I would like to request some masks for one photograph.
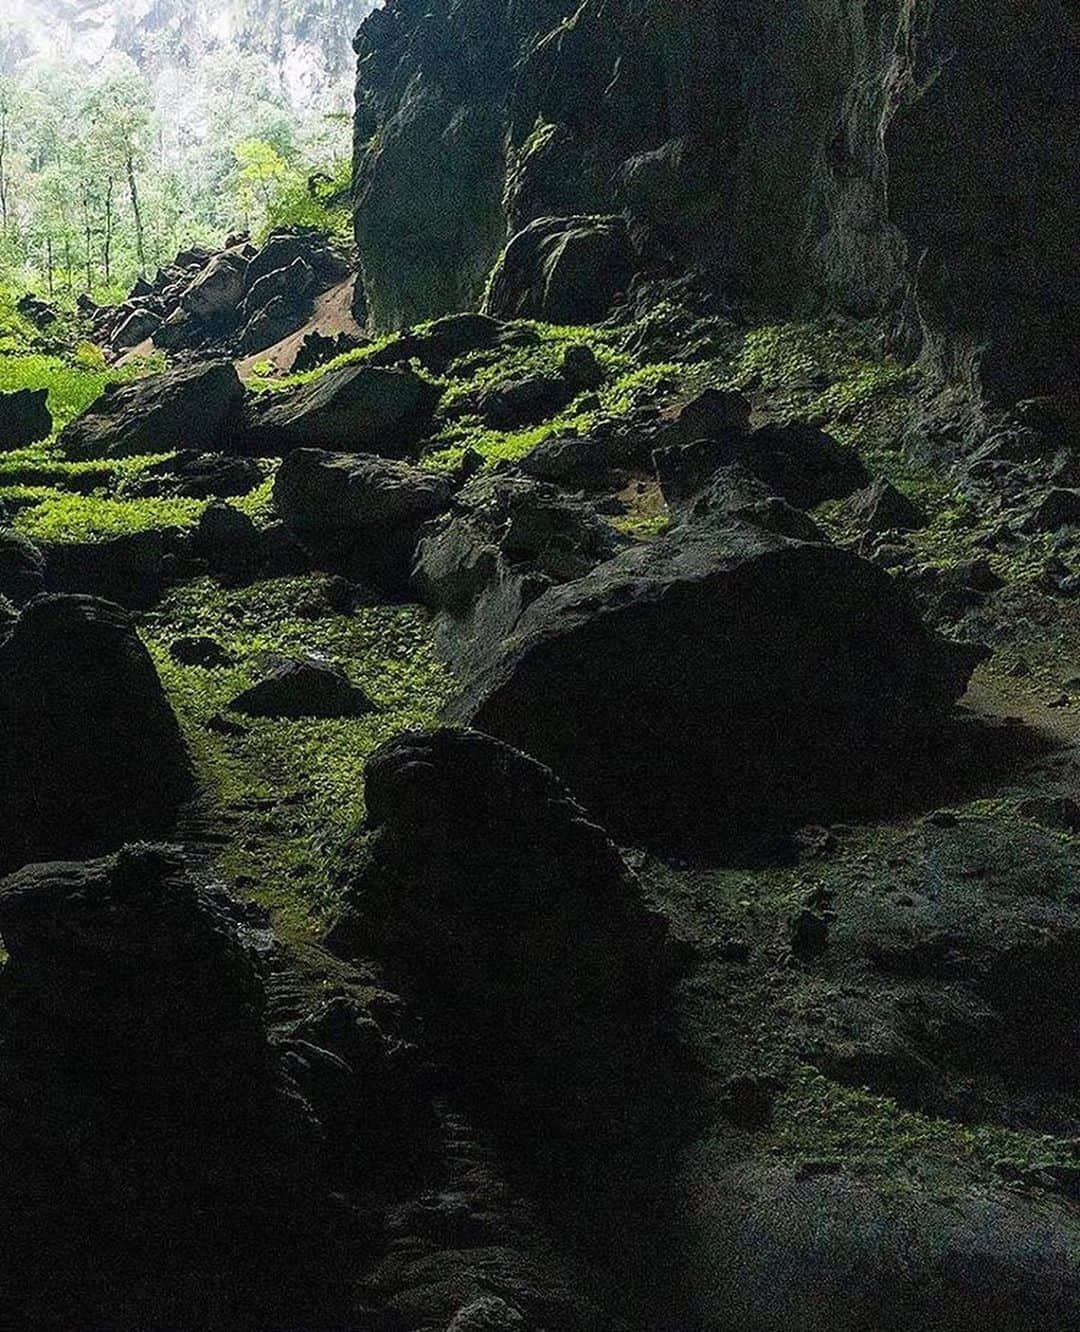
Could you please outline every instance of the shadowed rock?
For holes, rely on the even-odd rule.
[[[441,396],[442,388],[407,368],[393,369],[360,364],[346,364],[296,388],[259,396],[249,404],[242,442],[246,453],[284,456],[300,447],[399,457],[409,454],[430,429],[434,410]]]
[[[494,1105],[519,1116],[523,1106],[559,1137],[618,1101],[655,1021],[670,963],[663,920],[646,909],[638,885],[603,830],[592,823],[549,769],[498,741],[474,732],[443,731],[402,736],[381,747],[366,769],[367,828],[370,832],[344,867],[348,909],[328,940],[335,951],[376,955],[411,988],[445,1054]]]
[[[0,451],[17,449],[46,438],[51,434],[53,426],[52,417],[47,405],[48,389],[21,389],[8,393],[0,393]]]
[[[64,451],[72,458],[114,457],[167,452],[176,448],[212,451],[226,443],[244,395],[235,367],[225,362],[211,362],[181,368],[130,383],[107,385],[100,398],[61,432],[59,442]]]
[[[424,525],[448,509],[453,495],[450,478],[444,473],[424,470],[408,463],[362,454],[335,454],[312,449],[298,449],[283,460],[275,479],[273,494],[275,507],[290,531],[320,560],[396,595],[406,589],[417,543]]]
[[[267,676],[228,703],[229,709],[252,717],[329,719],[361,716],[375,710],[375,705],[362,690],[352,685],[342,667],[328,661],[279,657],[269,660]]]
[[[5,738],[0,760],[0,862],[9,866],[33,859],[114,847],[131,838],[162,833],[170,827],[181,803],[193,793],[193,777],[179,728],[147,652],[135,634],[129,615],[111,603],[81,596],[45,596],[30,603],[0,651],[0,728]]]
[[[563,324],[587,323],[604,317],[634,272],[634,255],[625,221],[619,216],[542,217],[514,236],[493,273],[485,305],[488,314],[505,318],[532,318]]]
[[[685,529],[650,546],[630,549],[578,580],[552,589],[531,604],[508,641],[493,644],[450,712],[451,719],[488,731],[551,765],[588,807],[625,837],[711,843],[734,851],[760,846],[793,827],[863,805],[901,780],[944,724],[981,652],[944,641],[926,628],[902,593],[873,566],[835,548],[789,537],[737,518],[726,523]]]

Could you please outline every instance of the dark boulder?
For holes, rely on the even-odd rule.
[[[1024,524],[1025,530],[1032,532],[1042,532],[1055,531],[1063,527],[1080,525],[1080,490],[1059,488],[1049,491],[1040,502]]]
[[[798,421],[784,425],[772,425],[748,432],[734,430],[684,445],[670,445],[654,453],[654,463],[666,500],[675,509],[697,500],[715,469],[736,464],[758,479],[771,495],[777,495],[799,509],[809,509],[828,499],[842,499],[869,483],[869,477],[857,454],[820,429]]]
[[[241,307],[242,319],[249,320],[276,298],[284,298],[293,313],[299,315],[311,309],[311,294],[316,282],[312,268],[302,256],[297,256],[290,264],[265,274],[249,285]]]
[[[362,716],[376,710],[376,706],[361,689],[351,684],[343,668],[332,662],[314,658],[295,659],[268,654],[265,677],[230,701],[228,709],[253,717],[296,719],[312,718],[331,719]]]
[[[344,999],[335,1007],[314,1003],[258,907],[242,905],[189,866],[179,848],[141,845],[100,861],[30,866],[0,885],[0,930],[10,957],[0,978],[0,1072],[6,1092],[0,1111],[0,1128],[12,1157],[0,1180],[0,1205],[20,1222],[3,1240],[6,1314],[17,1327],[109,1327],[127,1332],[150,1327],[258,1328],[352,1325],[341,1267],[354,1271],[370,1254],[371,1225],[347,1191],[356,1179],[368,1190],[382,1172],[404,1185],[422,1157],[430,1124],[402,1045]],[[286,1029],[268,991],[286,975],[305,1008]]]
[[[919,507],[889,482],[878,479],[870,488],[855,495],[851,499],[849,511],[860,531],[872,536],[876,536],[889,531],[916,531],[926,526],[926,516]]]
[[[481,392],[477,400],[477,412],[485,423],[497,429],[510,430],[518,426],[543,420],[554,415],[567,405],[575,395],[575,388],[560,376],[534,376],[517,380],[503,382]]]
[[[6,393],[0,393],[0,451],[14,450],[47,438],[53,430],[53,420],[47,405],[48,389],[21,389]]]
[[[606,376],[591,347],[584,343],[579,343],[568,346],[561,361],[560,371],[563,377],[575,392],[597,389],[604,383]]]
[[[438,385],[407,368],[382,368],[354,362],[328,371],[319,378],[294,388],[261,395],[249,403],[242,440],[244,452],[260,455],[286,455],[299,447],[399,457],[409,454],[430,430],[434,411],[443,393]]]
[[[759,847],[795,827],[872,804],[919,765],[948,719],[982,651],[950,643],[927,630],[901,591],[877,568],[833,547],[779,535],[756,523],[733,521],[679,530],[670,537],[625,551],[584,577],[546,592],[525,611],[509,641],[490,644],[450,718],[489,732],[549,763],[582,801],[624,837],[710,843],[736,852]]]
[[[300,259],[312,271],[318,291],[324,291],[350,276],[351,266],[347,257],[332,241],[316,229],[294,228],[273,232],[251,260],[246,269],[246,289],[249,294],[266,276],[288,269]]]
[[[0,594],[17,604],[22,604],[45,590],[46,558],[42,551],[28,538],[15,531],[0,529]]]
[[[180,637],[171,643],[169,649],[170,656],[177,664],[213,669],[232,664],[234,658],[216,639],[202,635]]]
[[[180,549],[183,537],[179,529],[161,528],[121,535],[98,541],[80,542],[43,542],[41,547],[46,559],[45,590],[52,593],[79,594],[105,598],[133,611],[145,610],[159,601],[164,585],[169,558]]]
[[[605,833],[582,810],[547,768],[492,738],[472,731],[403,735],[386,744],[369,760],[366,771],[367,833],[344,868],[347,909],[328,940],[336,952],[378,956],[416,995],[432,1034],[455,1069],[462,1069],[494,1109],[535,1119],[559,1136],[621,1102],[657,1016],[670,963],[663,920],[646,909],[638,884]]]
[[[60,433],[59,444],[71,458],[116,457],[167,452],[176,449],[212,450],[221,447],[228,439],[243,398],[243,388],[232,364],[218,361],[183,367],[125,384],[109,384],[99,399]]]
[[[446,474],[428,471],[404,462],[360,454],[334,454],[312,449],[298,449],[284,459],[275,478],[273,503],[289,529],[318,559],[359,579],[368,581],[395,596],[405,590],[418,540],[425,525],[448,509],[452,498],[452,482]]]
[[[132,310],[116,324],[110,338],[111,345],[118,350],[129,350],[154,335],[162,325],[162,317],[152,309],[141,307]]]
[[[412,586],[423,602],[439,613],[439,635],[444,654],[457,665],[483,661],[512,632],[525,608],[547,589],[583,576],[629,542],[600,518],[591,504],[566,496],[551,485],[506,473],[476,477],[457,494],[453,511],[418,545]]]
[[[465,312],[446,316],[416,329],[404,331],[370,356],[367,363],[375,365],[394,365],[402,361],[416,360],[432,373],[440,374],[457,358],[471,352],[487,349],[511,340],[521,340],[521,331],[508,329],[503,322],[482,314]]]
[[[203,326],[214,327],[228,327],[236,323],[238,308],[245,291],[249,261],[240,250],[228,250],[215,255],[185,290],[180,301],[181,308]]]
[[[194,450],[182,450],[163,461],[151,464],[124,486],[124,494],[136,497],[179,497],[200,499],[236,497],[246,495],[261,483],[263,472],[256,460],[215,453],[204,453]]]
[[[315,329],[305,335],[289,369],[291,373],[304,373],[318,368],[346,353],[357,349],[365,344],[365,338],[344,331],[335,335],[322,334]]]
[[[485,304],[486,313],[503,318],[532,318],[560,324],[592,323],[604,317],[628,284],[635,269],[635,258],[626,223],[621,217],[584,216],[539,219],[513,237],[493,273]]]
[[[193,776],[180,731],[149,656],[125,611],[107,602],[83,596],[43,596],[30,603],[0,651],[0,720],[5,740],[0,765],[0,858],[8,865],[117,846],[128,840],[169,830],[180,806],[193,792]]]
[[[697,440],[723,438],[730,432],[743,433],[750,429],[751,407],[744,395],[736,391],[708,388],[686,403],[675,413],[674,422],[685,443],[692,443]]]
[[[16,311],[40,329],[47,329],[56,323],[59,318],[59,314],[55,307],[32,293],[27,292],[21,296],[16,303]]]

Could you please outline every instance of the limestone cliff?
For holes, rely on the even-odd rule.
[[[896,338],[938,370],[996,397],[1060,388],[1078,350],[1072,312],[1079,287],[1071,190],[1076,171],[1077,20],[1063,0],[791,0],[783,5],[745,0],[392,0],[366,18],[357,36],[356,231],[372,320],[385,328],[477,303],[502,247],[522,226],[541,216],[626,211],[644,253],[679,267],[705,265],[724,281],[775,307],[813,300],[859,314],[886,315]]]

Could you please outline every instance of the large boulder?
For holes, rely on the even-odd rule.
[[[194,793],[193,775],[179,728],[148,653],[135,633],[130,617],[116,605],[86,596],[49,596],[38,597],[26,608],[0,651],[0,725],[5,739],[0,761],[0,861],[6,865],[112,847],[137,837],[160,834],[170,828],[181,804]]]
[[[585,217],[541,218],[514,236],[494,271],[485,304],[488,314],[505,318],[531,318],[562,324],[581,324],[603,319],[634,273],[635,257],[626,225],[622,217]]]
[[[116,457],[167,452],[174,449],[214,450],[228,441],[243,399],[243,389],[234,367],[228,362],[216,361],[183,367],[129,383],[108,385],[99,399],[60,433],[59,444],[71,458]]]
[[[317,291],[323,291],[347,278],[351,270],[349,260],[338,246],[317,229],[299,227],[273,232],[250,261],[245,272],[246,290],[248,298],[262,280],[273,274],[288,270],[300,260],[312,273]]]
[[[443,653],[458,667],[485,661],[514,628],[527,606],[549,588],[580,578],[629,543],[587,503],[564,494],[551,485],[511,473],[478,476],[456,495],[453,510],[423,539],[417,549],[412,585],[423,602],[438,613],[438,632]]]
[[[129,496],[180,497],[201,499],[234,497],[248,494],[260,484],[264,473],[256,460],[216,453],[204,453],[197,450],[182,450],[159,462],[150,464],[124,486],[124,494]]]
[[[258,908],[241,905],[189,864],[177,847],[139,845],[104,860],[29,866],[0,885],[0,929],[9,958],[0,977],[0,1074],[5,1088],[0,1123],[10,1160],[0,1180],[0,1205],[20,1222],[3,1239],[5,1315],[19,1327],[108,1327],[129,1332],[148,1327],[254,1328],[352,1325],[340,1267],[355,1271],[368,1249],[354,1199],[342,1196],[355,1178],[368,1190],[378,1170],[406,1182],[428,1130],[423,1101],[412,1087],[406,1049],[344,997],[330,1005],[313,1003]],[[286,974],[303,1009],[284,1030],[267,989]]]
[[[12,392],[0,393],[0,451],[14,450],[46,438],[51,434],[53,427],[52,417],[47,405],[48,389],[20,389]]]
[[[646,909],[639,886],[604,831],[590,821],[549,769],[496,740],[474,732],[441,731],[400,736],[379,749],[366,768],[367,829],[346,869],[347,909],[329,938],[336,951],[378,957],[414,991],[443,1053],[498,1107],[539,1122],[556,1135],[573,1133],[583,1120],[619,1104],[656,1018],[669,962],[663,920]]]
[[[419,468],[405,462],[361,454],[334,454],[312,449],[299,449],[285,457],[274,480],[273,503],[290,531],[317,557],[333,566],[394,593],[405,591],[414,555],[423,527],[448,509],[452,498],[452,483],[446,474]]]
[[[246,452],[261,455],[286,455],[298,447],[399,457],[409,454],[430,430],[434,410],[443,393],[438,385],[407,368],[382,368],[355,362],[330,370],[316,379],[292,389],[264,394],[250,402],[243,434],[243,446]]]
[[[547,762],[589,808],[626,838],[713,844],[736,853],[766,845],[801,823],[829,820],[891,792],[939,734],[982,651],[947,642],[929,631],[888,576],[849,553],[732,516],[625,551],[584,577],[546,592],[525,611],[509,641],[493,644],[450,713],[452,719],[491,733]]]
[[[244,294],[249,260],[240,250],[228,250],[215,256],[184,291],[180,303],[183,310],[204,325],[208,326],[233,324],[236,320],[239,306]]]
[[[363,716],[375,710],[375,706],[361,689],[353,685],[342,667],[330,661],[312,657],[296,658],[273,656],[265,664],[263,677],[228,703],[230,709],[250,717],[285,719],[334,719]]]
[[[22,604],[45,590],[46,557],[39,547],[27,537],[10,529],[0,529],[0,594],[16,604]]]

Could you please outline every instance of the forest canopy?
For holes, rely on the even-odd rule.
[[[89,291],[98,299],[122,296],[138,276],[152,272],[189,244],[217,244],[231,231],[248,230],[257,235],[280,223],[303,222],[333,231],[346,228],[350,121],[347,111],[329,106],[299,116],[266,57],[236,50],[207,54],[192,88],[184,89],[182,113],[170,114],[167,93],[122,52],[111,52],[94,69],[61,61],[38,62],[28,69],[0,74],[0,279],[61,299]]]

